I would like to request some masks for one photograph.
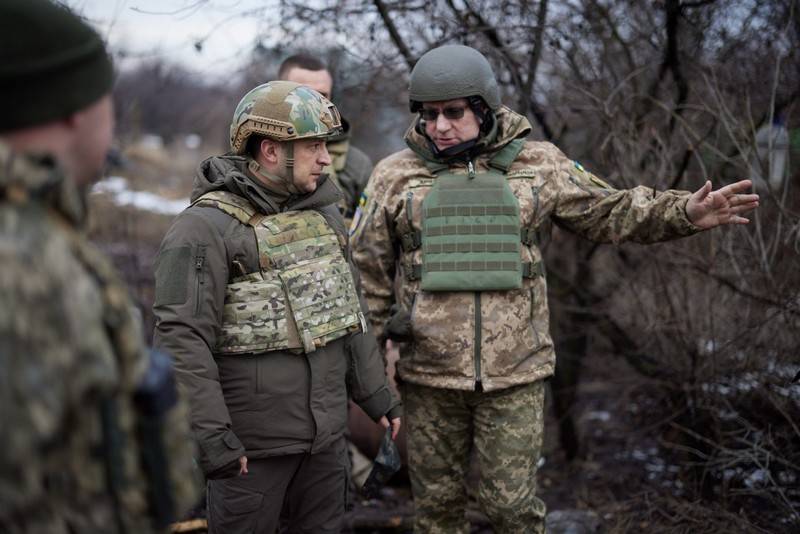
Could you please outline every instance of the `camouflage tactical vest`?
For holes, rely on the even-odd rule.
[[[476,173],[472,162],[468,162],[468,174],[456,174],[448,171],[448,165],[427,162],[428,169],[438,177],[422,203],[422,230],[417,241],[422,247],[422,264],[416,268],[421,282],[421,289],[428,291],[477,291],[517,289],[521,287],[523,276],[535,275],[530,266],[522,263],[519,204],[506,179],[506,172],[522,148],[523,140],[515,140],[508,144],[489,160],[489,171]]]
[[[343,253],[345,239],[337,234],[320,213],[312,210],[291,211],[272,215],[261,214],[245,199],[232,193],[217,191],[202,195],[193,205],[216,207],[254,229],[261,270],[231,280],[226,287],[222,324],[215,351],[224,354],[236,354],[295,349],[308,353],[354,331],[366,331],[366,320],[361,310],[350,268]]]

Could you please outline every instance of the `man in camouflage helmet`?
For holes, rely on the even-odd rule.
[[[569,159],[550,143],[525,140],[532,128],[526,118],[501,105],[497,82],[488,61],[471,47],[452,45],[435,48],[421,57],[410,75],[410,106],[418,115],[404,137],[409,148],[378,162],[367,189],[366,207],[354,218],[354,258],[361,271],[364,289],[376,333],[407,342],[396,367],[404,384],[410,474],[416,509],[416,532],[469,533],[464,513],[467,498],[464,483],[471,448],[475,448],[481,472],[477,498],[497,532],[544,532],[545,504],[535,496],[535,476],[542,443],[544,380],[553,374],[554,361],[541,252],[533,236],[548,217],[565,228],[598,242],[655,242],[686,236],[723,224],[748,223],[740,214],[757,206],[758,196],[743,193],[751,184],[746,180],[712,192],[710,181],[694,193],[670,190],[656,194],[648,187],[617,191]],[[395,281],[399,284],[398,302],[394,302]]]
[[[192,450],[187,410],[177,402],[174,377],[168,357],[150,353],[143,347],[140,322],[126,289],[109,262],[85,237],[87,189],[100,175],[112,137],[112,64],[101,39],[86,23],[65,8],[45,0],[5,0],[0,3],[0,266],[0,427],[0,531],[6,533],[128,532],[133,533],[160,531],[192,504],[198,493],[192,486]]]
[[[352,133],[349,122],[343,118],[341,131],[328,139],[327,146],[332,162],[324,169],[341,189],[343,194],[343,200],[339,202],[339,207],[347,223],[352,219],[373,168],[372,161],[363,151],[352,145],[350,139]],[[285,59],[280,66],[278,72],[278,79],[292,81],[310,87],[330,100],[333,89],[333,75],[324,63],[317,58],[306,54],[296,54]]]
[[[313,89],[285,81],[274,81],[254,88],[242,98],[234,113],[230,131],[231,154],[204,160],[196,173],[191,206],[179,215],[163,240],[156,262],[155,343],[176,355],[178,377],[190,393],[193,431],[200,447],[199,463],[207,478],[209,531],[275,533],[282,510],[292,532],[338,533],[347,491],[347,458],[344,437],[348,394],[374,420],[399,430],[399,403],[389,390],[380,353],[365,320],[366,306],[359,298],[359,279],[350,258],[345,225],[336,205],[342,193],[322,171],[331,161],[325,142],[341,128],[337,108]]]

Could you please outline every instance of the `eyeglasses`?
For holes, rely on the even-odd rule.
[[[447,120],[457,120],[462,118],[466,109],[465,105],[460,107],[446,107],[441,112]],[[420,115],[423,120],[432,122],[436,121],[440,113],[440,110],[424,108],[420,111]]]

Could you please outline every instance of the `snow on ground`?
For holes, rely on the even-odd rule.
[[[92,188],[92,193],[110,195],[114,203],[119,206],[129,206],[139,210],[166,215],[176,215],[189,206],[189,198],[173,199],[168,199],[154,193],[143,191],[133,191],[128,188],[128,182],[124,177],[112,176],[95,184]]]

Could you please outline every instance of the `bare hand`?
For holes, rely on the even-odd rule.
[[[392,439],[395,440],[400,429],[401,425],[401,417],[391,419],[392,433]],[[385,428],[389,428],[389,421],[385,415],[379,421],[381,425]]]
[[[727,224],[747,224],[750,220],[738,215],[756,208],[759,204],[759,194],[741,194],[745,191],[749,190],[752,185],[751,180],[743,180],[712,191],[712,183],[708,180],[702,187],[691,195],[686,206],[686,213],[690,222],[703,229],[708,229]]]
[[[248,473],[247,464],[248,461],[246,456],[243,456],[239,458],[239,462],[240,468],[239,475],[247,474]]]

